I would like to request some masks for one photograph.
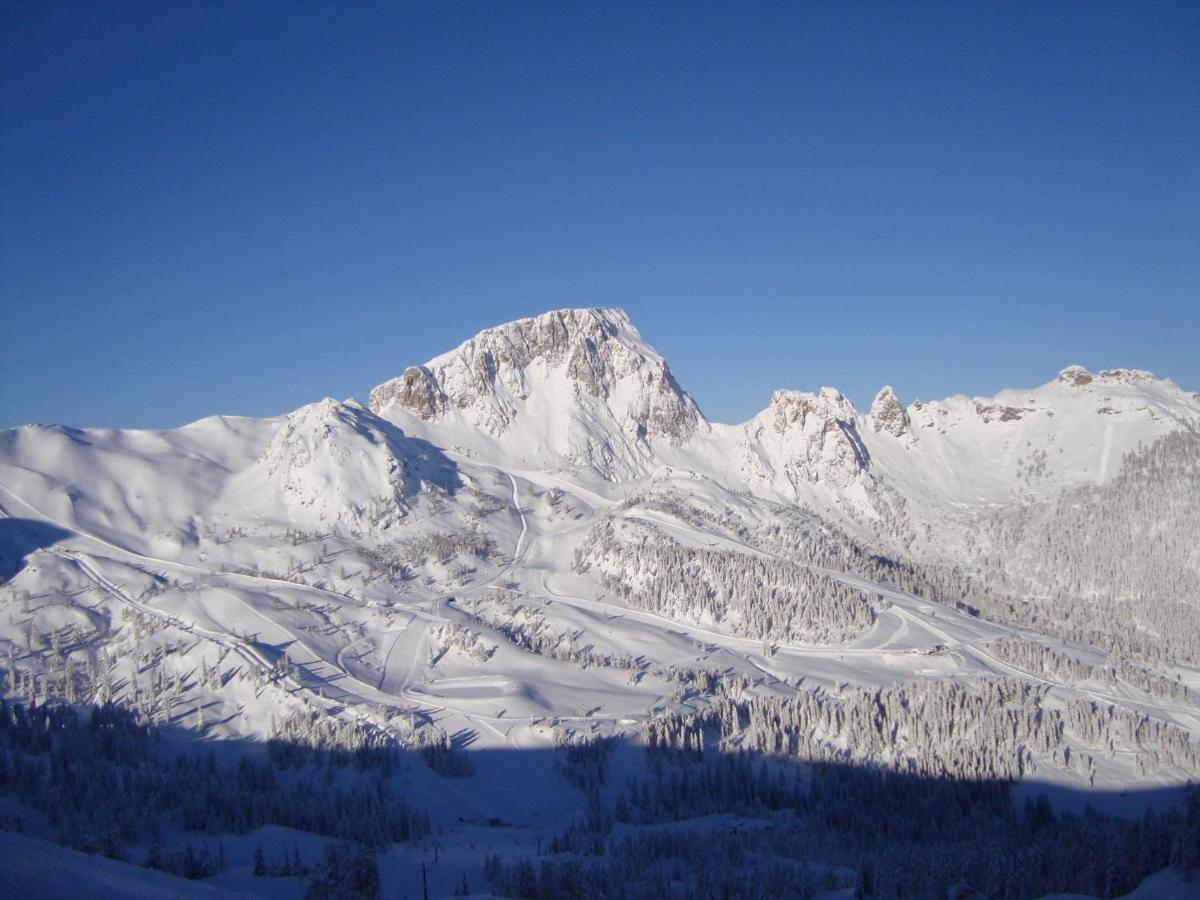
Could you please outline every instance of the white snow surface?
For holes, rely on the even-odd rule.
[[[260,895],[256,892],[222,889],[131,864],[69,850],[56,844],[8,831],[0,831],[0,895],[7,897],[35,897],[47,900],[106,900],[110,898],[153,898],[157,900],[245,900]]]
[[[1200,401],[1170,381],[1131,369],[1091,373],[1073,366],[1040,387],[897,406],[889,389],[866,416],[836,389],[776,392],[765,410],[741,425],[711,424],[620,310],[561,310],[494,328],[374,389],[367,406],[327,399],[271,420],[216,416],[162,431],[29,426],[0,431],[0,516],[7,519],[9,582],[0,592],[0,639],[23,646],[30,621],[43,635],[69,628],[113,638],[135,612],[160,627],[149,640],[178,646],[165,664],[181,671],[236,662],[243,673],[269,672],[282,658],[294,669],[267,687],[234,677],[216,692],[193,687],[176,701],[172,720],[210,736],[264,736],[290,710],[318,708],[410,738],[414,720],[426,721],[477,748],[547,749],[564,729],[620,734],[665,711],[687,709],[668,680],[652,672],[634,683],[625,669],[581,666],[520,648],[478,617],[523,616],[578,647],[655,664],[719,667],[747,674],[765,692],[792,685],[889,685],[916,679],[960,680],[992,674],[1044,682],[998,660],[981,644],[1019,629],[987,622],[844,572],[836,576],[889,602],[870,629],[849,643],[765,646],[716,622],[674,621],[620,604],[595,572],[573,567],[574,552],[594,525],[606,518],[638,519],[688,546],[762,555],[715,520],[726,510],[763,525],[798,504],[856,534],[871,536],[900,501],[928,533],[933,552],[953,553],[952,525],[961,515],[1114,477],[1125,453],[1174,430],[1200,424]],[[412,799],[455,797],[470,814],[551,827],[565,816],[536,763],[505,753],[456,786],[429,774]],[[1051,683],[1052,699],[1092,698],[1126,705],[1200,735],[1200,709],[1126,692]],[[1120,756],[1101,760],[1097,788],[1147,783]],[[675,498],[715,518],[710,524],[637,504],[648,493]],[[448,645],[454,625],[475,632],[484,654]],[[1082,787],[1075,772],[1046,770],[1046,777]],[[1149,776],[1152,784],[1178,784],[1184,776],[1168,771]],[[1200,672],[1179,668],[1179,678],[1200,687]]]

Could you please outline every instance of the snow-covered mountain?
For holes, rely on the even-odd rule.
[[[637,481],[664,465],[696,471],[727,485],[808,504],[831,502],[871,514],[874,481],[881,477],[899,486],[906,495],[935,504],[978,505],[1049,496],[1076,484],[1102,482],[1114,475],[1126,453],[1174,430],[1200,424],[1200,399],[1169,381],[1138,370],[1114,369],[1094,374],[1074,365],[1037,389],[1004,391],[994,397],[956,397],[904,406],[890,386],[882,388],[866,416],[835,388],[823,387],[815,393],[779,389],[763,411],[738,427],[709,423],[690,396],[676,382],[665,360],[643,340],[624,312],[612,309],[567,309],[487,329],[455,349],[376,387],[370,394],[370,410],[439,444],[526,469],[567,469],[613,482]]]
[[[872,411],[875,435],[867,440],[882,470],[914,492],[926,484],[945,501],[967,504],[1007,502],[1024,496],[1045,497],[1083,483],[1102,483],[1115,476],[1126,453],[1182,428],[1195,428],[1200,422],[1200,400],[1174,383],[1140,370],[1115,369],[1093,374],[1078,366],[1070,366],[1046,384],[1029,390],[1008,389],[991,398],[958,396],[935,402],[915,401],[898,416],[896,403],[883,391]]]
[[[836,492],[859,482],[872,466],[870,456],[859,430],[864,425],[863,418],[848,399],[835,389],[823,386],[817,394],[782,389],[775,392],[767,409],[742,426],[738,441],[740,457],[746,461],[742,473],[751,486],[757,481],[774,485],[784,491],[800,491],[803,486],[818,486]]]
[[[873,477],[883,477],[913,497],[927,496],[939,503],[975,505],[1049,496],[1081,483],[1103,483],[1117,473],[1124,455],[1173,431],[1200,426],[1200,400],[1168,380],[1135,370],[1109,370],[1093,375],[1074,365],[1043,386],[1027,390],[1006,390],[993,397],[955,397],[933,402],[916,401],[904,408],[890,385],[880,391],[865,417],[836,389],[825,387],[816,393],[777,391],[767,409],[740,428],[738,458],[745,461],[741,475],[750,487],[765,481],[783,492],[817,484],[836,494]]]
[[[115,703],[201,739],[273,737],[323,746],[390,743],[420,751],[426,764],[406,769],[406,798],[433,813],[447,842],[478,872],[489,819],[517,825],[516,836],[563,830],[596,802],[648,824],[663,812],[618,794],[642,769],[632,749],[730,747],[948,778],[1049,782],[1103,804],[1102,790],[1176,786],[1200,775],[1200,596],[1200,556],[1188,551],[1200,522],[1200,397],[1143,371],[1066,369],[1041,387],[906,405],[885,386],[865,414],[835,388],[776,391],[763,411],[741,424],[710,423],[621,310],[561,310],[495,327],[373,389],[367,402],[322,400],[275,419],[212,417],[175,430],[147,431],[31,426],[0,431],[0,668],[8,698]],[[630,743],[614,757],[624,774],[597,788],[592,755],[601,739]],[[546,753],[568,780],[547,791]],[[951,707],[962,729],[942,731]],[[559,796],[584,785],[574,806]]]
[[[664,359],[643,340],[623,311],[614,309],[566,309],[486,329],[457,348],[372,389],[369,400],[371,410],[411,425],[418,420],[471,446],[482,446],[514,460],[590,468],[607,478],[624,480],[644,473],[653,466],[655,446],[666,443],[681,444],[708,426],[692,398],[679,387]]]
[[[409,512],[411,500],[424,489],[436,488],[450,494],[459,483],[453,465],[427,443],[406,436],[397,428],[354,401],[338,402],[328,398],[289,414],[253,467],[233,480],[232,492],[253,508],[257,496],[262,496],[261,508],[284,508],[288,520],[300,526],[318,529],[342,524],[361,527],[368,522],[385,529]]]

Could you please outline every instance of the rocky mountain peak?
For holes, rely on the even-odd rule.
[[[832,387],[823,387],[816,393],[782,389],[774,392],[768,410],[772,414],[774,428],[781,433],[795,428],[811,430],[814,424],[822,430],[827,430],[831,424],[838,421],[853,422],[859,418],[859,413],[848,398]]]
[[[907,412],[890,385],[885,385],[877,394],[871,406],[870,417],[873,429],[878,433],[887,433],[898,438],[910,433],[910,422]]]
[[[1071,386],[1080,387],[1085,386],[1093,381],[1095,376],[1085,368],[1079,365],[1070,365],[1059,372],[1057,379],[1060,382]]]
[[[1126,368],[1115,368],[1107,369],[1094,373],[1079,365],[1072,365],[1063,369],[1057,376],[1057,381],[1076,387],[1083,387],[1095,382],[1109,384],[1131,384],[1150,383],[1158,380],[1154,373],[1145,370]]]
[[[849,488],[865,476],[870,464],[870,454],[858,431],[863,418],[849,399],[833,388],[824,387],[815,393],[781,389],[774,393],[768,408],[745,424],[740,444],[743,471],[752,478],[774,484],[777,489],[796,492],[807,486],[822,484],[839,491]]]
[[[1159,381],[1154,373],[1146,370],[1123,368],[1115,368],[1113,369],[1101,370],[1098,374],[1098,378],[1102,381],[1110,383],[1129,384],[1147,383]]]
[[[452,410],[493,437],[503,436],[518,419],[535,415],[573,416],[581,405],[588,407],[587,415],[606,415],[629,440],[660,438],[682,442],[706,424],[692,398],[680,388],[662,357],[642,339],[624,311],[613,308],[557,310],[486,329],[456,348],[373,389],[368,406],[377,412],[396,406],[424,420],[438,419]]]

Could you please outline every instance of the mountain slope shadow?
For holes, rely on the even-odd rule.
[[[70,536],[70,532],[48,523],[27,519],[5,517],[0,519],[0,579],[8,580],[14,576],[24,567],[26,558],[35,551],[52,545]]]
[[[234,871],[222,875],[223,862],[190,875],[257,892],[264,883],[249,874],[248,860],[273,827],[287,829],[287,845],[304,844],[306,864],[315,866],[324,842],[357,841],[376,859],[386,896],[448,895],[466,880],[511,897],[813,897],[827,890],[853,890],[866,897],[1038,897],[1057,892],[1117,897],[1170,865],[1182,876],[1200,865],[1200,795],[1183,789],[1146,792],[1147,807],[1118,817],[1099,812],[1105,792],[1080,792],[1082,813],[1057,808],[1049,799],[1015,798],[1011,783],[901,773],[854,763],[793,759],[755,751],[702,752],[647,748],[622,738],[597,738],[553,749],[400,749],[364,732],[339,746],[315,739],[320,729],[286,739],[206,741],[177,724],[150,727],[130,711],[107,706],[79,713],[57,706],[0,705],[0,753],[55,757],[63,765],[31,767],[19,778],[0,779],[0,799],[25,812],[30,834],[80,850],[137,860],[156,858],[170,872],[190,842],[224,839]],[[527,821],[497,784],[507,779],[515,791],[536,791],[566,815]],[[1189,896],[1196,883],[1176,879],[1173,896]],[[113,830],[104,825],[124,817],[129,828]],[[170,836],[154,856],[154,836]],[[70,896],[112,896],[82,889]],[[0,844],[9,825],[0,817]]]

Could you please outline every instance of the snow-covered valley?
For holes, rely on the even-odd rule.
[[[865,414],[835,389],[777,391],[764,411],[737,426],[710,422],[621,311],[562,310],[494,328],[374,389],[367,402],[323,400],[272,420],[214,417],[165,432],[30,426],[0,431],[0,667],[9,703],[117,707],[160,737],[160,753],[213,751],[218,760],[306,758],[316,773],[325,754],[358,754],[359,765],[326,763],[327,785],[370,776],[385,757],[387,790],[427,820],[388,831],[379,868],[390,895],[429,893],[461,889],[544,896],[622,876],[627,893],[718,894],[729,858],[747,856],[747,894],[800,895],[912,883],[916,895],[967,887],[982,895],[1125,891],[1196,849],[1200,815],[1185,788],[1200,772],[1200,395],[1142,371],[1066,369],[1038,388],[904,405],[885,387]],[[233,863],[207,880],[228,890],[299,897],[302,878],[251,876],[253,848],[283,854],[296,838],[316,860],[323,839],[363,839],[348,826],[281,813],[187,827],[163,804],[167,847],[224,836]],[[8,775],[0,824],[92,852],[99,848],[85,812],[53,818]],[[1054,831],[996,852],[1029,853],[1019,875],[1001,874],[983,842],[1020,816],[1046,818],[1033,799],[1046,794]],[[926,821],[955,805],[1001,811],[925,835],[864,852],[882,816]],[[151,841],[139,819],[120,840],[126,856],[140,863]],[[1100,841],[1098,859],[1058,868],[1053,859]],[[706,834],[712,866],[698,864],[683,835]],[[862,823],[838,822],[829,810],[857,805]],[[860,793],[886,774],[888,797]],[[526,865],[544,881],[527,890]]]

